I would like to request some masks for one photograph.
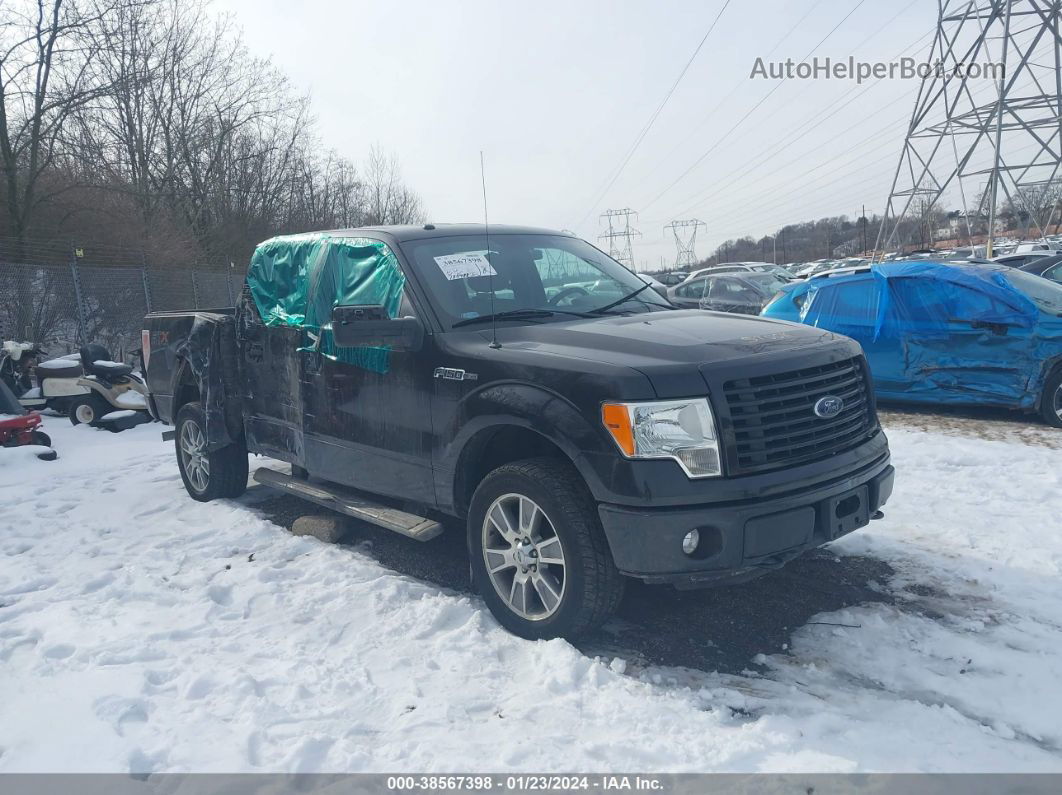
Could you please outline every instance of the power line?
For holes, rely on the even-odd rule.
[[[711,196],[716,195],[742,177],[754,171],[778,155],[788,151],[792,138],[805,134],[824,124],[884,80],[879,78],[863,88],[857,87],[842,95],[832,102],[822,111],[817,112],[798,126],[788,131],[787,136],[768,149],[764,154],[737,172],[731,172],[731,179],[723,185],[714,181],[707,194],[701,189],[678,205],[687,207],[679,214],[686,214],[694,211],[701,203]],[[853,129],[868,121],[872,121],[874,117],[865,117],[844,131],[836,134],[818,146],[823,147],[841,138]],[[928,33],[922,35],[893,58],[894,61],[903,56],[932,34]],[[867,139],[879,137],[880,131]]]
[[[671,155],[697,135],[705,122],[714,118],[716,113],[723,107],[724,103],[740,89],[746,85],[747,79],[742,79],[734,85],[728,93],[707,113],[693,126],[689,135],[680,142],[671,148],[651,171],[657,171]],[[790,26],[786,33],[779,39],[767,54],[762,57],[766,60],[771,57],[786,40],[795,33],[800,26],[815,9],[821,4],[822,0],[817,0],[794,25]],[[912,4],[918,0],[911,0]]]
[[[777,188],[766,190],[747,199],[742,204],[729,206],[727,215],[723,216],[724,221],[714,220],[712,225],[716,228],[730,219],[741,216],[744,211],[753,206],[759,214],[766,208],[761,202],[766,196],[775,201],[765,206],[769,208],[776,206],[795,194],[802,192],[806,193],[809,187],[815,186],[818,190],[852,175],[846,172],[841,177],[819,185],[822,178],[849,168],[865,168],[895,157],[891,153],[875,160],[844,164],[839,167],[822,172],[822,165],[817,165],[801,173],[788,178],[789,183],[813,173],[817,176],[809,182],[800,183],[796,188],[785,193],[779,193]],[[830,157],[831,162],[835,161],[870,141],[895,134],[896,130],[886,129],[874,134],[848,149]],[[861,182],[865,184],[871,181],[866,175],[860,175]],[[888,171],[880,176],[887,176]]]
[[[642,208],[645,209],[651,206],[689,174],[731,134],[736,129],[771,96],[781,87],[782,82],[780,81],[750,109],[713,144],[670,184],[661,191]],[[860,0],[800,61],[805,61],[859,8],[864,4],[865,0]]]
[[[724,12],[732,0],[726,0],[690,57],[664,97],[641,130],[620,164],[606,184],[600,191],[583,217],[578,226],[583,224],[614,184],[649,131],[677,88]]]

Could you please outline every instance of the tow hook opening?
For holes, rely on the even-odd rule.
[[[854,514],[860,509],[861,501],[859,495],[853,495],[838,502],[835,508],[835,516],[840,519]]]

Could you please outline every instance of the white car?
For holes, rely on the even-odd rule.
[[[1008,253],[1019,254],[1029,254],[1033,253],[1047,255],[1051,255],[1062,254],[1062,250],[1056,248],[1053,244],[1042,241],[1020,242],[1015,249]]]
[[[774,263],[760,262],[730,262],[702,268],[690,273],[686,280],[687,281],[697,277],[709,274],[751,272],[770,273],[784,280],[793,280],[793,275],[785,268]]]

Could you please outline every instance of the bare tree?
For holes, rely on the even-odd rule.
[[[399,166],[395,157],[386,155],[379,146],[374,146],[370,152],[365,177],[366,205],[365,223],[371,225],[416,223],[423,220],[423,213],[419,197],[407,188],[402,181]]]

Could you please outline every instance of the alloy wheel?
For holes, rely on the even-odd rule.
[[[183,465],[189,481],[194,489],[198,492],[206,491],[209,481],[210,469],[205,447],[205,441],[202,431],[194,420],[186,420],[181,427],[179,446]]]
[[[482,549],[487,572],[495,591],[509,609],[522,618],[538,622],[552,616],[562,604],[566,585],[564,548],[552,522],[538,504],[524,495],[510,493],[498,497],[487,510],[482,529]]]

